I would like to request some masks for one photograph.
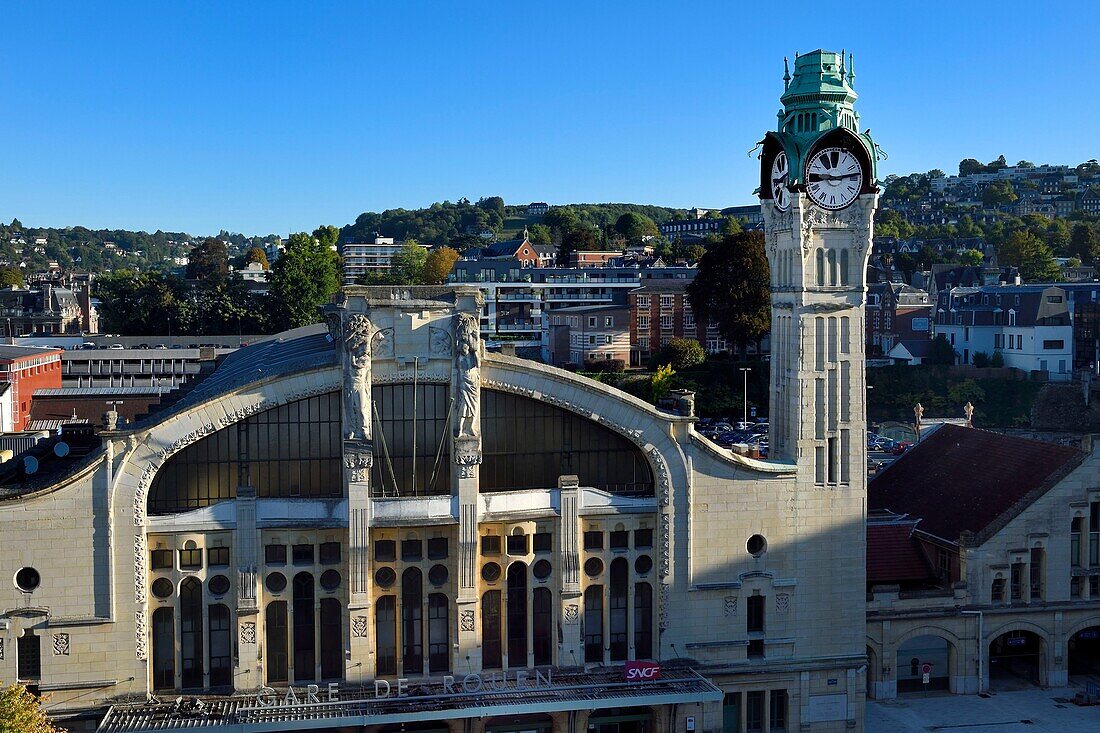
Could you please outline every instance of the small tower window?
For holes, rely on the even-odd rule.
[[[816,253],[816,281],[818,286],[824,286],[825,282],[825,255],[823,249],[818,249]]]
[[[817,114],[813,113],[811,117],[811,125],[810,130],[818,130],[817,119]]]

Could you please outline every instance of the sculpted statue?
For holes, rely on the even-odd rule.
[[[478,433],[480,400],[480,358],[479,327],[477,319],[470,314],[462,313],[456,317],[456,342],[458,377],[458,391],[459,423],[458,436],[476,437]]]
[[[348,439],[369,440],[371,432],[370,400],[371,378],[371,349],[372,325],[368,317],[362,314],[353,314],[346,319],[344,325],[344,344],[345,352],[343,381],[344,385],[344,431]]]

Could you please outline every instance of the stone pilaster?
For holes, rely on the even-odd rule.
[[[237,570],[237,619],[238,651],[234,674],[234,685],[237,690],[251,690],[260,687],[263,679],[259,657],[261,628],[258,597],[260,580],[258,570],[261,560],[259,553],[260,538],[256,520],[256,489],[249,486],[238,486],[236,492],[236,526],[234,531],[233,548]]]

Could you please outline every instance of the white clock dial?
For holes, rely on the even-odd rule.
[[[863,178],[862,168],[857,158],[850,152],[842,148],[832,147],[815,152],[806,167],[805,181],[807,194],[814,203],[826,209],[835,210],[844,208],[854,201],[862,188]]]
[[[788,188],[789,179],[788,159],[785,152],[780,152],[774,159],[771,168],[771,192],[773,196],[773,202],[777,209],[784,211],[790,206],[790,194]]]

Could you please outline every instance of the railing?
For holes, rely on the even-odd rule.
[[[541,331],[542,327],[541,324],[519,323],[514,323],[510,324],[506,323],[498,323],[496,327],[497,331]]]

